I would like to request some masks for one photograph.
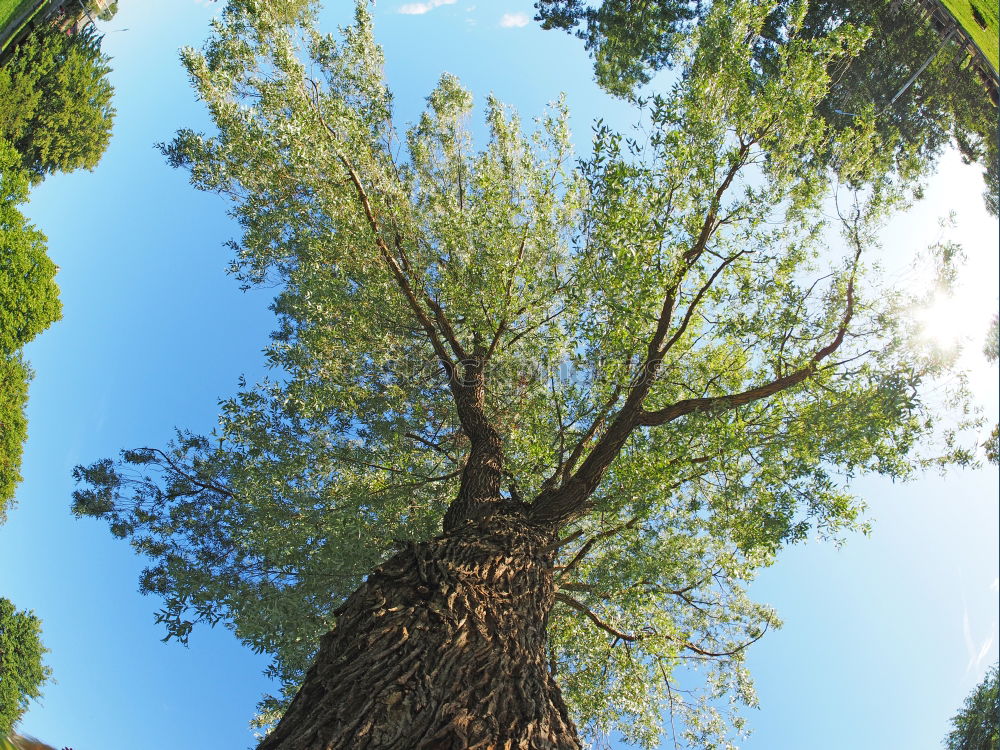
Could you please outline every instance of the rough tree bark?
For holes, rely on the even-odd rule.
[[[322,639],[318,655],[290,709],[258,750],[579,750],[581,743],[548,666],[545,647],[547,617],[554,601],[553,534],[530,522],[521,507],[497,497],[497,513],[461,524],[431,541],[408,546],[378,567],[338,611],[337,626]]]

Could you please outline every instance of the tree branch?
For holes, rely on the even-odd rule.
[[[458,460],[453,456],[438,443],[411,432],[406,432],[404,436],[420,443],[443,455],[453,462],[458,464]]]
[[[745,163],[750,144],[741,144],[738,157],[734,160],[713,195],[695,242],[682,257],[682,265],[667,285],[656,327],[647,344],[646,357],[624,403],[605,432],[597,441],[577,471],[558,488],[544,487],[532,504],[532,518],[545,523],[565,523],[582,513],[587,499],[596,489],[608,467],[617,456],[633,430],[641,424],[642,404],[653,384],[662,362],[663,346],[671,325],[677,294],[687,275],[707,249],[708,244],[718,226],[717,213],[722,198]],[[745,253],[741,252],[723,262],[697,294],[688,309],[682,328],[670,342],[670,346],[679,338],[702,298],[727,265]]]
[[[594,612],[584,605],[568,595],[556,591],[555,600],[560,602],[580,612],[590,619],[595,625],[620,640],[626,642],[634,642],[640,640],[642,636],[625,633],[604,622]]]
[[[159,454],[174,472],[193,484],[205,490],[218,492],[231,498],[235,499],[235,494],[229,490],[212,482],[208,482],[195,478],[183,470],[173,461],[169,457],[163,450],[146,448],[144,450]]]
[[[636,642],[661,635],[656,632],[652,632],[637,634],[631,634],[620,630],[605,622],[588,607],[567,594],[556,592],[554,599],[583,614],[598,627],[618,639],[627,643]],[[709,651],[687,641],[671,636],[661,636],[680,644],[685,649],[686,649],[702,656],[716,658],[733,656],[741,652],[762,638],[769,628],[766,621],[761,633],[730,651],[717,652]]]
[[[712,657],[721,657],[732,656],[744,650],[751,645],[761,639],[768,629],[769,623],[765,621],[764,626],[760,634],[730,651],[720,652],[712,652],[701,648],[689,642],[681,642],[686,649],[703,656]]]
[[[623,386],[619,383],[615,387],[610,397],[601,408],[584,434],[573,448],[570,455],[564,464],[556,469],[549,481],[553,483],[557,480],[564,483],[580,458],[587,445],[604,423],[610,411],[618,400]]]
[[[585,542],[570,561],[559,573],[559,578],[565,577],[589,552],[593,545],[599,541],[619,533],[624,530],[634,527],[638,521],[638,518],[634,518],[626,523],[598,533]]]
[[[312,103],[318,118],[333,146],[333,152],[347,173],[363,209],[380,255],[424,331],[446,372],[461,426],[470,441],[470,452],[462,472],[462,480],[457,498],[451,504],[445,516],[445,529],[452,528],[461,521],[486,512],[500,500],[500,484],[503,462],[502,439],[485,414],[485,350],[477,343],[471,357],[461,345],[441,305],[421,285],[420,294],[432,315],[423,307],[409,276],[409,265],[404,252],[402,238],[396,232],[394,242],[403,265],[394,256],[383,236],[383,230],[363,183],[353,164],[337,146],[338,138],[335,130],[325,121],[319,101],[318,83],[311,81],[314,93]],[[455,357],[454,361],[449,355],[445,342]]]
[[[368,223],[373,233],[374,240],[381,256],[415,316],[428,337],[435,352],[445,369],[450,379],[454,378],[456,364],[449,356],[438,335],[438,331],[419,301],[406,272],[395,259],[383,237],[380,223],[371,204],[368,194],[353,164],[337,147],[338,138],[336,132],[326,121],[319,103],[318,84],[310,79],[313,89],[312,104],[319,120],[333,146],[334,154],[346,171],[361,204]],[[396,243],[401,242],[397,236]]]
[[[660,359],[666,354],[685,332],[693,315],[704,296],[710,289],[721,273],[731,263],[752,251],[744,250],[725,259],[711,275],[704,285],[698,291],[689,306],[678,328],[670,338],[656,354]]]
[[[845,311],[835,336],[831,342],[814,353],[806,366],[788,375],[774,379],[768,383],[740,393],[723,396],[683,400],[672,405],[656,411],[641,411],[639,415],[639,424],[646,426],[655,426],[665,424],[687,414],[697,411],[726,410],[742,406],[778,393],[802,382],[814,374],[818,369],[819,363],[839,348],[843,341],[854,312],[854,287],[856,270],[861,250],[859,246],[855,255],[847,290]]]

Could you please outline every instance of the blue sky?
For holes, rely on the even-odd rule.
[[[214,424],[217,400],[233,392],[242,373],[251,381],[263,374],[260,352],[271,326],[267,290],[243,293],[224,272],[228,259],[223,243],[237,233],[220,198],[193,191],[152,146],[180,128],[208,126],[176,58],[179,46],[201,44],[217,4],[199,0],[128,0],[106,29],[105,49],[114,57],[117,118],[112,144],[97,171],[52,177],[34,191],[28,213],[49,237],[51,255],[58,265],[65,317],[27,348],[36,374],[29,403],[29,436],[17,506],[0,532],[0,593],[41,616],[56,680],[22,721],[21,731],[76,750],[243,748],[254,744],[247,724],[267,683],[261,672],[267,660],[245,650],[223,629],[195,631],[189,648],[163,642],[152,617],[159,603],[136,592],[140,560],[96,522],[74,520],[68,511],[72,465],[115,454],[120,448],[164,444],[175,426],[208,431]],[[904,485],[864,478],[854,487],[871,505],[874,533],[850,538],[842,548],[815,542],[786,551],[755,585],[754,594],[777,608],[786,625],[754,646],[749,659],[761,699],[761,709],[749,712],[752,750],[939,747],[950,717],[997,656],[998,479],[994,468],[929,476]],[[631,119],[627,107],[597,91],[579,41],[535,28],[530,2],[378,2],[375,15],[401,120],[412,120],[442,71],[455,72],[480,100],[491,90],[530,118],[561,91],[566,92],[581,150],[595,116],[623,126]],[[910,284],[912,256],[938,236],[937,219],[954,209],[969,260],[963,293],[947,312],[952,329],[970,338],[971,383],[992,421],[997,417],[997,373],[979,355],[986,321],[997,305],[997,224],[982,211],[979,174],[950,154],[919,207],[893,221],[884,234],[885,273]],[[327,29],[347,19],[348,2],[323,15]]]

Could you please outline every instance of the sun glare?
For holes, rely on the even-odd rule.
[[[967,294],[949,294],[937,291],[927,306],[917,311],[916,316],[923,338],[941,349],[948,349],[967,342],[972,334],[982,327],[982,321],[975,321],[975,305],[971,304]]]

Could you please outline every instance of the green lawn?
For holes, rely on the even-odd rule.
[[[0,0],[0,50],[6,46],[9,36],[14,34],[19,30],[20,24],[17,29],[12,29],[6,30],[8,25],[28,7],[32,6],[36,0]],[[4,30],[8,31],[8,34],[3,34]]]
[[[992,65],[994,70],[998,70],[998,36],[1000,34],[1000,24],[998,24],[998,5],[997,0],[942,0],[943,3],[980,48]],[[982,28],[974,16],[973,7],[977,10],[980,17],[986,24],[986,29]]]
[[[31,0],[0,0],[0,29],[3,29],[18,13],[22,6],[27,6],[31,4]]]

